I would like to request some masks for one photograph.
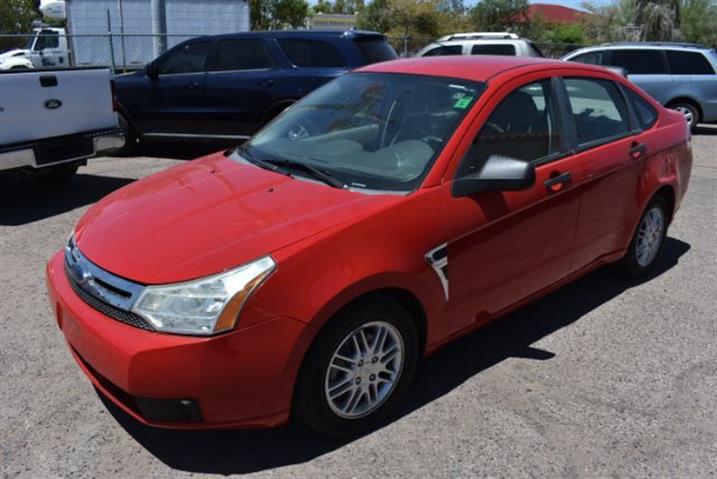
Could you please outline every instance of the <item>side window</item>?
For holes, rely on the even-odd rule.
[[[628,88],[623,88],[632,104],[636,113],[642,129],[648,129],[654,124],[657,119],[657,111],[643,98],[638,94]]]
[[[269,53],[261,40],[224,40],[219,45],[215,71],[222,71],[247,70],[264,69],[270,68],[272,64]]]
[[[514,45],[506,44],[477,44],[472,47],[471,51],[471,55],[493,55],[516,56],[516,50]]]
[[[432,49],[425,52],[422,56],[426,57],[429,56],[437,56],[462,55],[462,45],[444,45]]]
[[[45,49],[59,48],[59,37],[58,33],[51,30],[43,30],[40,34],[36,43],[34,50],[39,51]]]
[[[512,92],[496,107],[479,132],[471,148],[459,168],[457,177],[465,176],[479,170],[490,156],[499,155],[529,161],[545,158],[560,152],[560,129],[557,119],[557,108],[549,79],[526,85]]]
[[[572,61],[577,62],[585,64],[598,65],[604,65],[604,53],[601,51],[593,51],[575,57],[569,60]]]
[[[676,75],[685,74],[690,75],[715,74],[714,70],[707,59],[702,53],[685,51],[671,50],[666,50],[667,57],[671,73]]]
[[[607,139],[625,134],[630,130],[626,106],[618,89],[612,81],[607,80],[580,78],[566,78],[565,83],[575,124],[579,146],[586,146]]]
[[[157,61],[156,70],[158,74],[175,74],[201,72],[205,71],[206,64],[209,53],[211,49],[211,42],[196,42],[185,45],[174,51],[167,56]]]
[[[609,52],[609,66],[614,66],[623,68],[629,74],[668,74],[667,67],[664,60],[663,51],[656,49],[614,49]]]
[[[325,42],[312,40],[278,40],[281,47],[289,59],[294,65],[302,67],[340,67],[345,65],[345,61],[339,52],[331,45]]]

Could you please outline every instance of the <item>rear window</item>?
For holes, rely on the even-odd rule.
[[[391,60],[398,58],[398,56],[395,51],[388,42],[382,39],[357,39],[356,44],[363,55],[368,64]]]
[[[629,88],[623,88],[626,92],[628,97],[632,104],[636,113],[642,129],[648,129],[654,124],[657,119],[657,111],[643,98]]]
[[[491,55],[516,56],[516,50],[514,45],[506,44],[477,44],[472,47],[471,52],[472,55]]]
[[[701,53],[697,52],[670,50],[666,50],[667,57],[671,73],[674,74],[690,74],[694,75],[709,74],[714,74],[715,72],[705,56]]]
[[[322,41],[312,40],[290,40],[279,40],[279,44],[289,59],[294,65],[302,67],[341,67],[345,65],[344,59],[334,46]]]
[[[623,68],[629,74],[668,74],[662,50],[652,49],[617,49],[610,51],[609,65]]]
[[[461,55],[462,53],[462,45],[443,45],[429,50],[425,52],[422,56],[438,56]]]
[[[220,71],[247,70],[270,68],[272,64],[268,52],[266,48],[261,40],[225,40],[220,43],[219,46],[215,70]]]

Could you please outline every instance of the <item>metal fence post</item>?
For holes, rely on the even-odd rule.
[[[108,31],[109,47],[111,59],[111,71],[114,76],[116,69],[114,51],[113,43],[113,39],[111,27],[111,22],[110,11],[111,10],[107,9],[107,19]]]

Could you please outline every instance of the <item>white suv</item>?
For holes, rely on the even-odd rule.
[[[417,57],[430,56],[461,55],[496,55],[538,57],[543,56],[530,40],[524,39],[513,33],[507,32],[473,32],[469,33],[452,34],[442,37],[435,42],[425,47],[417,53]]]

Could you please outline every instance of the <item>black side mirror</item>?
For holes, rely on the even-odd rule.
[[[535,168],[530,162],[500,155],[492,155],[485,162],[483,166],[479,171],[455,180],[452,187],[452,196],[457,197],[469,196],[478,192],[493,191],[517,191],[529,188],[535,183]]]
[[[158,80],[159,76],[154,63],[148,63],[145,68],[145,72],[148,78],[155,81]]]

